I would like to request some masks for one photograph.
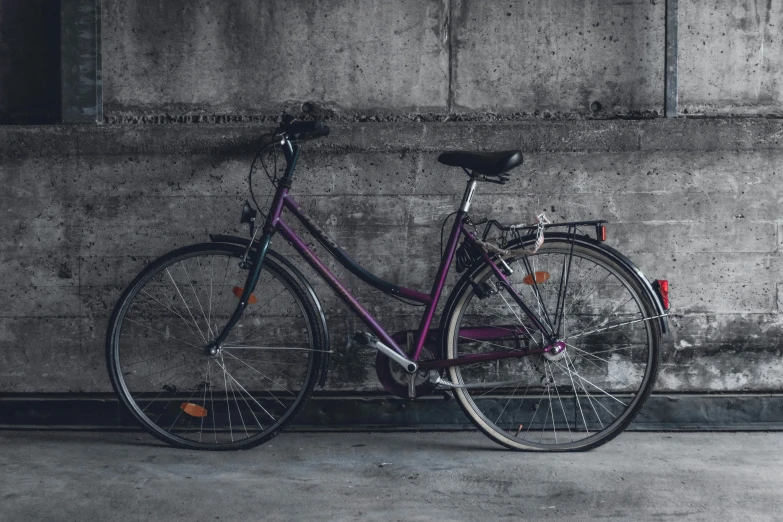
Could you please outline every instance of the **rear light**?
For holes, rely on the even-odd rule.
[[[596,228],[596,235],[598,240],[604,242],[602,241],[606,241],[607,235],[606,225],[598,225]]]
[[[668,280],[655,280],[653,285],[657,292],[661,300],[662,305],[664,309],[668,311],[670,307],[669,296],[669,285]]]

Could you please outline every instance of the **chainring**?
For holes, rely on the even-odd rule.
[[[379,351],[376,356],[375,367],[378,380],[389,393],[402,398],[410,398],[408,392],[408,374],[401,366]],[[435,391],[436,385],[430,382],[429,376],[429,372],[434,370],[420,370],[416,373],[415,380],[415,398],[430,395]],[[431,360],[435,358],[431,350],[426,346],[422,350],[422,355],[420,359],[427,360]]]

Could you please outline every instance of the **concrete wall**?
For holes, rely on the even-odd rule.
[[[109,312],[121,289],[151,259],[174,247],[207,239],[207,232],[236,232],[252,141],[284,109],[297,114],[305,101],[332,123],[333,137],[306,146],[295,188],[301,202],[349,252],[384,278],[423,289],[435,270],[439,222],[457,206],[463,176],[435,162],[439,150],[522,148],[527,160],[507,187],[482,186],[473,213],[523,221],[542,209],[555,219],[604,218],[611,220],[608,243],[629,254],[649,276],[671,279],[674,313],[658,389],[674,391],[779,391],[783,382],[780,227],[783,220],[778,201],[783,124],[773,119],[649,119],[662,111],[663,1],[610,4],[596,0],[498,3],[467,0],[294,2],[140,1],[103,3],[103,58],[107,125],[96,127],[0,127],[0,382],[0,392],[86,392],[110,390],[103,359],[103,338]],[[729,4],[680,3],[681,106],[690,113],[776,115],[781,110],[779,37],[780,7],[743,0]],[[377,390],[370,352],[354,354],[346,339],[359,326],[323,285],[317,287],[327,306],[336,349],[330,389]],[[353,280],[352,287],[390,330],[415,326],[416,318],[406,309]],[[756,66],[752,58],[763,42],[766,50]]]
[[[783,216],[779,203],[782,122],[759,120],[694,120],[474,123],[336,123],[333,138],[306,146],[294,191],[316,219],[366,266],[381,276],[423,290],[435,271],[440,220],[457,206],[464,175],[435,161],[438,151],[459,145],[477,149],[521,147],[528,159],[507,186],[482,185],[472,213],[517,221],[544,209],[554,220],[609,218],[609,244],[629,254],[648,276],[670,278],[674,311],[672,336],[665,344],[659,391],[778,391],[783,378],[781,303],[779,297],[783,258],[778,237]],[[238,210],[245,196],[250,143],[264,128],[244,125],[182,126],[2,128],[0,174],[6,189],[0,200],[2,212],[0,303],[0,381],[4,392],[108,391],[103,351],[106,322],[119,292],[149,259],[177,246],[207,239],[207,232],[238,232]],[[327,288],[316,285],[325,302],[337,353],[330,383],[331,389],[376,389],[371,353],[348,345],[348,335],[361,328]],[[378,293],[352,278],[352,288],[390,330],[416,326],[415,309],[379,298]]]
[[[381,109],[413,112],[442,111],[446,107],[449,83],[448,34],[448,2],[444,0],[406,0],[398,2],[351,0],[334,2],[242,1],[169,1],[145,0],[137,2],[105,2],[105,108],[108,114],[121,116],[128,111],[157,114],[164,113],[278,113],[282,108],[298,107],[307,100],[339,110],[358,111]]]
[[[195,115],[270,115],[285,109],[298,111],[303,102],[313,102],[340,117],[388,119],[394,116],[430,113],[444,117],[457,113],[480,119],[488,112],[506,117],[649,116],[662,113],[663,99],[664,0],[609,3],[598,0],[558,0],[550,2],[487,2],[475,0],[434,0],[393,2],[345,0],[323,4],[318,2],[184,1],[141,0],[134,2],[104,2],[104,54],[106,115],[112,122],[134,122],[141,118],[188,121]],[[701,0],[681,3],[679,19],[679,69],[681,110],[686,114],[781,114],[783,107],[780,79],[783,62],[780,33],[783,11],[780,2],[743,0],[723,4]],[[592,102],[599,102],[600,111],[590,111]]]
[[[592,102],[600,102],[604,113],[640,114],[662,111],[663,34],[663,4],[644,0],[608,5],[598,0],[505,3],[464,0],[407,0],[400,2],[345,0],[329,3],[276,1],[265,2],[177,1],[144,0],[135,2],[104,2],[105,110],[111,121],[133,121],[134,116],[180,116],[188,114],[245,114],[272,113],[310,101],[334,110],[340,115],[468,112],[485,111],[519,113],[586,114]]]
[[[743,115],[768,114],[783,115],[783,91],[781,80],[783,69],[783,42],[781,28],[783,24],[783,3],[776,1],[749,1],[716,2],[707,0],[680,1],[680,43],[679,52],[680,96],[683,112],[690,114],[738,114]]]

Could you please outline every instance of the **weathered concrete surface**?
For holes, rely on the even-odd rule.
[[[318,222],[367,268],[390,280],[426,291],[437,264],[440,223],[457,205],[465,182],[463,173],[436,163],[437,152],[450,148],[497,149],[521,147],[527,160],[506,186],[482,184],[471,213],[519,222],[544,209],[553,219],[609,218],[609,244],[630,255],[650,278],[669,278],[674,309],[672,336],[664,346],[659,391],[780,391],[783,378],[781,299],[779,289],[783,264],[778,237],[783,216],[779,203],[782,123],[776,120],[740,120],[620,121],[531,121],[515,123],[337,124],[330,138],[305,145],[293,192]],[[208,239],[208,232],[245,232],[237,225],[240,203],[247,197],[246,178],[252,142],[265,128],[249,125],[218,126],[3,127],[0,131],[0,274],[0,391],[21,393],[110,391],[102,354],[106,323],[119,293],[147,261],[175,247]],[[325,304],[336,353],[329,389],[379,390],[373,371],[374,354],[348,344],[349,335],[362,327],[312,272],[307,272]],[[417,311],[390,300],[349,276],[351,288],[391,331],[417,326]],[[287,252],[285,244],[276,240],[273,246]]]
[[[366,2],[346,0],[324,6],[303,1],[279,1],[266,3],[201,1],[197,3],[147,0],[126,3],[104,2],[105,88],[106,114],[110,121],[123,121],[145,116],[165,118],[196,114],[274,114],[284,107],[298,110],[302,102],[315,102],[349,117],[357,114],[464,111],[581,113],[591,114],[590,105],[597,101],[602,108],[597,114],[660,113],[663,101],[663,3],[639,0],[608,6],[597,0],[498,4],[471,0],[445,1]]]
[[[106,118],[112,122],[266,119],[286,108],[297,113],[304,102],[314,102],[315,108],[345,119],[368,119],[472,117],[523,118],[532,115],[563,117],[660,114],[663,102],[664,2],[640,0],[608,4],[599,0],[501,3],[476,0],[408,0],[396,2],[345,0],[323,4],[306,0],[269,2],[202,0],[198,2],[150,0],[116,2],[102,1]],[[699,0],[683,2],[679,9],[679,94],[681,111],[691,114],[782,115],[783,107],[780,80],[783,62],[780,32],[783,10],[780,2],[749,0],[718,2]],[[57,10],[38,0],[1,0],[0,5],[0,123],[45,123],[56,121],[60,111],[59,68],[59,32]],[[601,105],[597,112],[589,108],[594,101]]]
[[[783,26],[783,3],[770,1],[741,0],[734,2],[715,2],[707,0],[696,0],[679,3],[679,59],[680,111],[690,114],[783,114],[783,90],[781,86],[781,74],[783,70],[783,42],[781,30]]]
[[[298,111],[302,102],[314,102],[338,110],[392,109],[413,112],[445,109],[448,91],[447,0],[408,0],[399,2],[344,0],[324,4],[285,0],[261,3],[253,1],[225,2],[221,0],[185,1],[142,0],[133,2],[104,2],[104,37],[105,99],[107,115],[150,111],[154,113],[276,113],[290,105]]]
[[[783,459],[780,454],[781,434],[624,434],[602,448],[586,453],[554,454],[516,453],[501,450],[478,433],[395,433],[285,434],[263,446],[244,452],[212,453],[170,449],[141,434],[2,432],[0,436],[0,484],[4,516],[9,520],[219,520],[480,520],[590,520],[607,517],[623,520],[752,521],[778,519]]]
[[[511,112],[591,113],[590,107],[595,101],[603,108],[598,114],[663,112],[664,3],[644,0],[608,4],[598,0],[575,2],[571,0],[512,2],[503,3],[468,0],[456,0],[453,15],[453,81],[454,101],[456,110]]]
[[[189,120],[203,116],[232,118],[273,116],[284,108],[298,112],[303,102],[315,102],[316,109],[335,110],[338,117],[390,119],[395,115],[460,113],[462,117],[485,117],[487,112],[513,118],[535,115],[559,117],[661,114],[663,102],[664,2],[635,1],[609,4],[598,0],[500,3],[475,0],[440,0],[392,2],[344,0],[326,7],[306,1],[239,2],[138,0],[124,3],[103,1],[106,116],[111,121],[136,121],[147,116],[154,121]],[[783,114],[783,97],[780,82],[783,60],[780,33],[783,11],[780,3],[743,0],[729,4],[698,0],[681,4],[679,18],[679,95],[681,111],[688,114]]]

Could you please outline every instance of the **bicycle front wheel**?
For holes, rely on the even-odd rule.
[[[511,449],[553,451],[586,450],[607,442],[628,426],[653,388],[659,360],[660,325],[655,306],[634,275],[598,245],[555,238],[547,241],[534,256],[513,251],[505,260],[514,272],[509,278],[518,298],[497,282],[497,277],[487,264],[479,266],[455,288],[455,298],[446,322],[446,358],[453,359],[470,354],[513,351],[536,352],[548,344],[521,307],[523,302],[539,321],[556,332],[566,349],[558,353],[540,353],[449,368],[450,377],[455,386],[455,395],[463,410],[479,429],[495,441]]]
[[[271,258],[266,259],[256,288],[243,315],[217,353],[211,355],[208,349],[233,313],[249,272],[239,266],[244,248],[226,244],[198,244],[173,251],[150,264],[131,284],[117,303],[107,332],[107,363],[113,386],[124,405],[151,434],[172,445],[193,449],[244,449],[269,440],[296,416],[312,393],[324,348],[324,339],[312,305],[300,283]]]

